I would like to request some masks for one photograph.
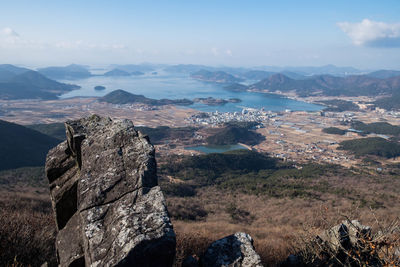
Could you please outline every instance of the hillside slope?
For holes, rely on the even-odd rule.
[[[41,166],[44,164],[46,155],[49,150],[60,142],[59,140],[23,126],[5,121],[0,120],[0,170],[11,169],[29,166]]]
[[[5,99],[9,100],[16,99],[56,99],[57,96],[72,90],[80,88],[79,86],[61,83],[50,79],[36,71],[20,68],[10,65],[0,65],[0,99]]]

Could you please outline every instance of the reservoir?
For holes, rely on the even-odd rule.
[[[235,145],[216,145],[214,146],[210,145],[206,145],[190,147],[186,147],[185,150],[192,150],[201,152],[206,154],[215,153],[221,153],[229,151],[244,149],[248,150],[247,149],[247,148],[241,145],[237,144]]]

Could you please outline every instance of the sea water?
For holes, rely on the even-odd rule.
[[[189,99],[210,97],[226,99],[233,98],[237,98],[242,101],[238,103],[229,103],[219,106],[210,106],[200,103],[196,103],[188,107],[202,111],[211,112],[217,111],[222,112],[229,112],[240,111],[244,108],[254,108],[275,111],[282,111],[288,109],[295,111],[299,110],[310,111],[322,110],[323,106],[313,104],[295,100],[273,94],[258,93],[252,92],[233,92],[223,89],[224,85],[212,83],[203,82],[193,79],[189,75],[177,74],[173,74],[158,72],[157,76],[149,74],[139,76],[116,77],[96,76],[84,79],[70,80],[64,80],[61,82],[79,85],[81,89],[71,91],[61,96],[61,98],[67,98],[79,96],[94,96],[101,97],[117,89],[121,89],[134,94],[144,95],[146,97],[156,99],[178,99],[185,98]],[[96,85],[106,86],[105,90],[99,91],[93,90]]]

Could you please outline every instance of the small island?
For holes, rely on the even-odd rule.
[[[121,89],[119,89],[111,92],[98,100],[101,102],[105,102],[113,104],[131,104],[138,103],[156,106],[171,105],[178,105],[185,106],[192,105],[193,101],[186,99],[160,99],[160,100],[148,98],[142,95],[138,95],[130,93]]]
[[[238,98],[232,98],[228,99],[228,102],[233,103],[238,103],[242,102],[242,100]]]
[[[144,75],[146,73],[139,71],[134,71],[129,74],[136,76]]]
[[[223,71],[217,71],[213,72],[209,71],[203,69],[191,74],[191,78],[202,81],[223,84],[228,84],[237,83],[243,81],[242,79],[234,76]]]
[[[130,73],[120,69],[114,69],[112,70],[107,72],[102,75],[112,77],[121,76],[128,76],[132,75]]]
[[[206,105],[213,106],[217,106],[224,105],[228,103],[237,103],[241,102],[241,100],[237,98],[224,99],[209,97],[205,98],[197,98],[193,99],[193,102],[201,103]]]
[[[99,86],[96,86],[95,85],[94,90],[99,91],[105,90],[107,88],[105,86],[97,85]]]

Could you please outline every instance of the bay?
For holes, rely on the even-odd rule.
[[[177,99],[186,98],[190,99],[199,98],[205,98],[209,97],[226,99],[233,98],[241,99],[241,103],[229,103],[219,106],[210,106],[200,103],[196,103],[187,107],[207,112],[212,112],[216,111],[223,112],[229,112],[240,111],[244,108],[253,108],[274,111],[282,111],[288,109],[295,111],[301,110],[308,111],[314,111],[321,110],[323,106],[313,104],[295,100],[284,97],[278,95],[252,92],[233,92],[226,90],[219,84],[202,82],[191,78],[187,75],[173,74],[158,72],[157,76],[149,74],[138,76],[116,77],[96,76],[84,79],[72,80],[63,80],[61,82],[80,85],[82,89],[74,90],[63,95],[59,98],[69,98],[79,96],[94,96],[101,97],[117,89],[121,89],[134,94],[140,94],[146,97],[156,99]],[[106,90],[98,91],[94,90],[94,87],[99,85],[106,86]]]

